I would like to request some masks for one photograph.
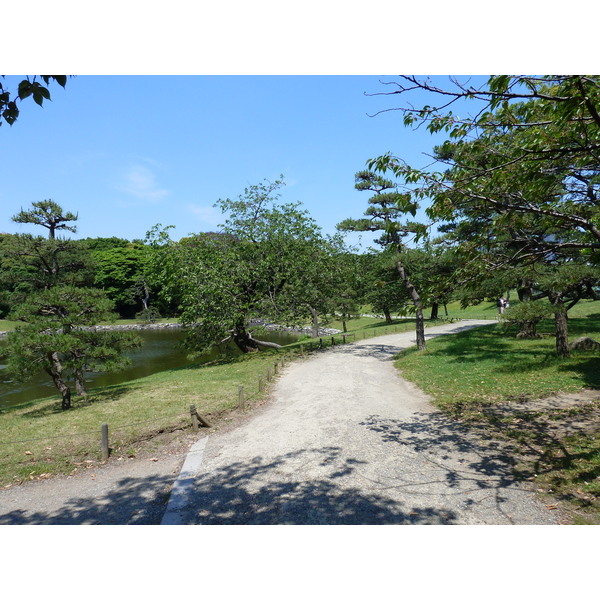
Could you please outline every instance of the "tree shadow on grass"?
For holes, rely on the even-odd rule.
[[[70,413],[90,406],[94,404],[120,400],[125,395],[140,388],[130,384],[128,385],[119,385],[108,388],[103,388],[102,391],[91,391],[87,397],[83,398],[75,396],[72,399],[72,403],[71,408],[66,411],[61,408],[61,401],[59,397],[56,402],[39,407],[23,413],[21,417],[25,419],[36,418],[42,418],[56,414]]]
[[[594,389],[600,389],[600,356],[588,357],[584,357],[577,355],[573,355],[572,359],[565,361],[563,360],[559,370],[565,372],[569,371],[581,376],[582,376],[585,386]]]

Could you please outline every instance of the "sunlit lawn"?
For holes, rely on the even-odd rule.
[[[480,327],[453,335],[428,340],[426,352],[420,353],[413,348],[406,351],[396,363],[403,375],[435,398],[439,405],[477,401],[491,402],[523,398],[536,398],[559,391],[572,391],[587,387],[600,387],[600,355],[575,354],[569,359],[561,359],[556,355],[552,320],[546,320],[539,325],[538,331],[546,336],[540,339],[518,339],[499,324]],[[600,319],[569,319],[570,339],[583,335],[600,336]]]
[[[211,422],[218,423],[222,417],[238,406],[238,386],[244,386],[244,395],[248,407],[264,398],[266,391],[258,392],[258,379],[261,375],[265,383],[267,367],[273,374],[275,361],[281,358],[270,351],[251,358],[242,357],[227,363],[182,368],[159,373],[123,384],[92,390],[87,400],[74,399],[73,408],[62,412],[58,396],[0,412],[0,429],[2,433],[0,444],[0,486],[47,473],[65,473],[84,460],[100,461],[101,457],[101,426],[108,423],[110,444],[116,454],[125,450],[137,441],[161,431],[179,428],[189,429],[191,425],[190,405],[194,404],[201,415]]]

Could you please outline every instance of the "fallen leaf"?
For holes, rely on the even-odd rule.
[[[25,451],[25,455],[31,455],[34,454],[30,451]]]

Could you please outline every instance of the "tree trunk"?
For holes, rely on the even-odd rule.
[[[396,265],[398,271],[402,279],[416,309],[416,336],[417,346],[420,351],[425,350],[425,342],[424,325],[423,308],[420,296],[416,289],[409,279],[400,259],[398,259]]]
[[[48,367],[46,370],[52,378],[57,389],[61,394],[62,398],[61,409],[66,410],[71,408],[71,391],[69,387],[62,378],[62,371],[63,369],[57,352],[52,352],[47,355],[53,366],[52,368]]]
[[[85,378],[83,366],[84,361],[81,350],[76,349],[71,351],[74,359],[74,363],[73,370],[74,374],[75,390],[77,395],[83,397],[87,396],[87,390],[85,382]]]
[[[258,352],[260,346],[278,349],[282,346],[273,342],[269,342],[255,339],[250,332],[247,331],[243,325],[237,325],[231,337],[238,348],[244,353]]]
[[[143,306],[143,310],[148,310],[148,305],[150,294],[149,289],[145,281],[144,281],[142,285],[142,291],[144,295],[141,299]]]
[[[232,338],[237,347],[244,353],[257,352],[259,349],[256,341],[252,339],[251,335],[246,331],[244,325],[239,325],[235,327],[235,329]]]
[[[269,342],[261,340],[251,337],[251,339],[257,346],[270,348],[279,349],[282,347],[282,346],[274,342]]]
[[[439,307],[439,303],[435,301],[432,305],[431,310],[430,320],[434,320],[438,319]]]
[[[318,313],[314,308],[310,307],[309,307],[312,317],[312,331],[311,335],[313,339],[319,337],[319,332]]]
[[[568,336],[567,313],[562,308],[562,302],[555,304],[559,309],[555,313],[555,324],[556,350],[558,355],[563,358],[568,358],[570,355],[568,344]]]
[[[85,383],[85,379],[83,370],[77,367],[74,371],[75,386],[76,394],[80,396],[86,397],[88,393],[87,388]]]
[[[541,337],[537,335],[537,326],[539,319],[528,320],[519,322],[519,331],[516,336],[517,338],[532,339]]]
[[[390,311],[386,306],[385,308],[384,306],[383,311],[385,318],[385,320],[387,324],[392,324],[393,321],[392,320]]]
[[[531,300],[533,295],[533,288],[532,290],[533,283],[529,280],[521,280],[518,287],[517,291],[520,302],[525,302]]]

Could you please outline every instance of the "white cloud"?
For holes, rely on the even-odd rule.
[[[187,207],[188,211],[192,213],[199,221],[216,228],[224,219],[223,215],[212,206],[202,206],[193,204],[189,204]]]
[[[159,187],[154,174],[149,168],[140,165],[136,165],[131,167],[125,175],[125,181],[122,189],[127,193],[141,199],[156,202],[169,195],[169,191]]]

